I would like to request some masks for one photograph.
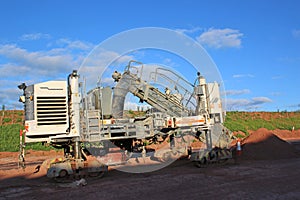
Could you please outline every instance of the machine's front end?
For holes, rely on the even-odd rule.
[[[76,83],[70,84],[78,79],[76,74],[71,73],[68,81],[49,81],[26,86],[24,83],[18,87],[23,90],[23,96],[20,97],[20,101],[24,103],[25,117],[25,143],[36,142],[46,142],[48,143],[58,141],[59,139],[64,140],[68,140],[80,136],[79,117],[79,110],[80,96],[78,92],[78,84]]]

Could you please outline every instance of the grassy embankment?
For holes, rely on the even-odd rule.
[[[1,114],[0,119],[0,152],[3,151],[10,151],[15,152],[19,150],[19,136],[20,130],[24,130],[23,122],[24,120],[23,111],[17,110],[9,110],[5,111],[0,111]],[[54,148],[44,146],[40,143],[32,143],[26,145],[26,149],[41,150],[49,150]]]
[[[226,119],[224,124],[229,130],[234,131],[239,131],[244,132],[246,136],[249,135],[249,131],[252,130],[254,131],[260,128],[265,128],[271,130],[279,129],[284,130],[292,130],[294,126],[294,130],[300,129],[300,112],[227,112]],[[241,137],[244,135],[237,135]]]
[[[295,130],[300,128],[300,112],[227,112],[227,114],[225,122],[225,126],[232,131],[240,131],[244,133],[237,136],[243,137],[248,135],[250,130],[256,130],[260,128],[266,128],[270,130],[279,129],[286,130],[290,130],[294,127]],[[0,122],[0,151],[18,151],[19,147],[19,130],[23,128],[23,111],[1,111]],[[33,144],[27,144],[25,149],[44,150],[48,150],[52,148],[46,147],[39,143],[35,143]],[[137,113],[135,113],[127,113],[133,115]]]

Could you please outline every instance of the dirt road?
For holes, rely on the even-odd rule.
[[[185,159],[178,160],[172,164],[160,170],[149,173],[134,174],[113,170],[109,171],[107,175],[101,179],[93,178],[87,178],[87,186],[77,186],[72,183],[57,183],[45,177],[44,172],[33,174],[34,168],[36,164],[41,163],[43,159],[51,157],[51,155],[33,156],[29,159],[35,163],[27,168],[25,172],[17,169],[11,157],[0,156],[0,200],[5,199],[119,199],[209,199],[300,199],[300,170],[299,143],[295,143],[297,148],[291,147],[291,149],[284,146],[291,144],[278,142],[280,139],[272,137],[270,141],[285,151],[291,151],[284,153],[290,158],[278,158],[274,156],[270,159],[256,159],[256,156],[247,159],[242,155],[235,160],[223,165],[212,165],[205,168],[197,168],[189,160]],[[261,144],[258,140],[255,145],[246,147],[249,151],[254,152],[250,147],[260,150],[259,144],[270,145],[265,139]],[[271,153],[274,151],[266,151],[266,153]],[[255,139],[249,139],[252,143]]]

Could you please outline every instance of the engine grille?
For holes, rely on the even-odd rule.
[[[67,114],[68,110],[67,107],[67,100],[65,96],[50,96],[52,97],[44,96],[45,97],[39,96],[37,99],[36,103],[37,107],[37,125],[41,126],[46,125],[60,125],[67,124],[68,119]]]

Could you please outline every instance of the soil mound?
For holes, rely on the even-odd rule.
[[[261,128],[254,132],[242,142],[242,152],[241,159],[246,160],[270,160],[285,159],[299,157],[299,155],[294,147],[294,146],[283,140],[278,137],[269,130],[265,129],[266,128]]]
[[[294,131],[286,130],[281,130],[277,129],[273,131],[274,134],[280,138],[286,140],[299,140],[300,138],[300,129],[298,130],[292,130]]]

